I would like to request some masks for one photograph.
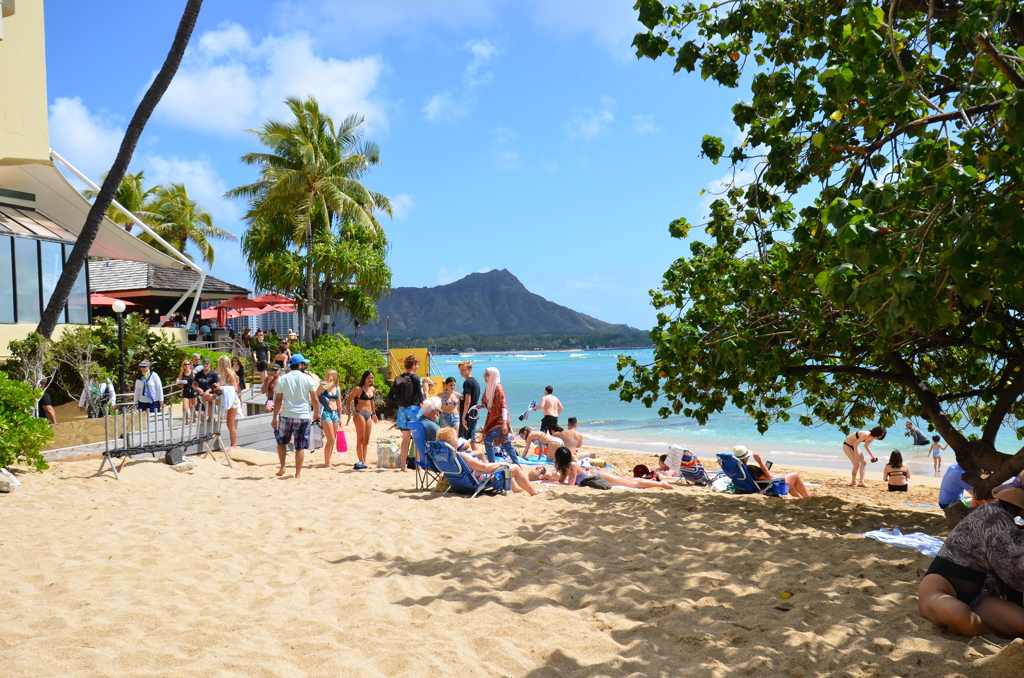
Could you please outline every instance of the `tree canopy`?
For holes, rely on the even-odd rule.
[[[1024,271],[1022,267],[1024,180],[1020,161],[1024,134],[1024,19],[1015,3],[995,0],[729,0],[707,5],[639,0],[635,7],[648,31],[636,35],[637,57],[674,57],[676,68],[732,88],[750,83],[751,97],[731,108],[743,140],[730,150],[720,137],[704,136],[700,151],[713,162],[729,161],[734,179],[711,205],[706,242],[690,242],[690,256],[676,260],[651,298],[658,313],[653,364],[620,361],[619,397],[652,406],[661,399],[660,415],[683,414],[703,422],[729,402],[753,416],[761,433],[796,410],[802,423],[828,422],[846,431],[874,420],[887,426],[906,414],[920,414],[947,440],[981,497],[1024,467],[1024,448],[1012,457],[995,450],[997,432],[1006,424],[1024,438]],[[672,237],[687,238],[692,225],[682,218],[668,225]]]

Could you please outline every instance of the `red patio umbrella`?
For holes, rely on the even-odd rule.
[[[294,303],[292,299],[271,293],[253,299],[253,301],[261,302],[263,304],[276,304],[287,303],[289,304]]]
[[[220,302],[217,306],[217,308],[224,309],[236,309],[261,308],[266,305],[266,302],[262,302],[242,296],[237,296]]]
[[[120,301],[126,305],[124,306],[136,306],[137,304],[129,301],[121,300],[97,293],[90,294],[90,305],[95,306],[112,306],[116,301]]]

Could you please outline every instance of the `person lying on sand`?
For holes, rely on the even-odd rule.
[[[759,455],[755,454],[751,455],[750,451],[745,446],[736,446],[733,450],[733,455],[739,460],[747,465],[752,478],[756,481],[769,480],[776,478],[785,478],[789,488],[789,494],[797,498],[806,498],[810,495],[798,472],[773,474]],[[749,462],[751,456],[757,465]]]
[[[546,489],[534,487],[527,475],[519,465],[508,462],[497,462],[491,463],[481,460],[471,452],[458,450],[458,439],[456,429],[449,427],[439,429],[435,440],[448,444],[464,459],[475,476],[479,473],[491,473],[502,468],[507,468],[512,477],[512,489],[514,493],[525,492],[532,496],[545,492]]]
[[[996,489],[993,495],[996,500],[985,504],[970,512],[950,533],[919,585],[918,604],[921,615],[954,633],[965,635],[980,635],[990,631],[1005,637],[1024,638],[1024,609],[1021,605],[1024,588],[1024,533],[1014,523],[1014,517],[1024,516],[1024,489],[1015,485]]]
[[[574,460],[571,451],[564,447],[560,447],[555,451],[554,458],[555,467],[553,474],[548,474],[546,467],[538,467],[534,470],[534,474],[538,479],[554,481],[560,484],[573,486],[578,485],[588,476],[597,476],[603,478],[613,486],[629,487],[636,489],[658,488],[672,490],[673,486],[665,481],[659,481],[640,478],[627,478],[613,474],[608,471],[599,469],[584,469]]]

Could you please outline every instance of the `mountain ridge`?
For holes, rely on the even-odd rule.
[[[390,334],[393,339],[412,337],[435,337],[461,334],[487,336],[535,335],[539,336],[638,333],[643,332],[624,324],[608,323],[560,305],[530,291],[507,269],[470,274],[454,282],[433,287],[398,287],[378,301],[379,322],[360,326],[358,333],[360,338],[382,338],[385,333],[385,318],[390,317]],[[350,323],[345,329],[346,333],[355,330]]]

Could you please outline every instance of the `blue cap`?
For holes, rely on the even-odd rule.
[[[290,359],[289,364],[291,366],[295,366],[299,364],[299,363],[303,363],[307,362],[305,358],[300,354],[293,354]]]

